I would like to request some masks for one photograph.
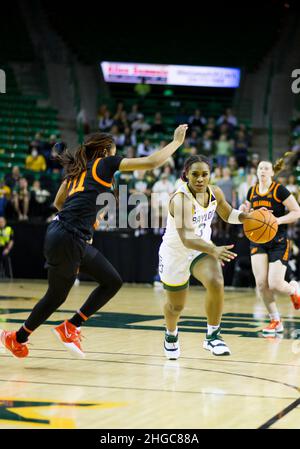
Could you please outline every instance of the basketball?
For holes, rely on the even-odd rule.
[[[275,236],[278,230],[278,226],[276,218],[270,211],[262,209],[258,209],[250,213],[251,217],[247,219],[243,224],[244,233],[249,240],[256,243],[266,243],[272,240]]]

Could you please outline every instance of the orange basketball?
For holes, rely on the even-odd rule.
[[[258,209],[250,213],[251,217],[245,220],[243,224],[244,233],[249,240],[256,243],[266,243],[272,240],[275,236],[277,232],[278,228],[277,220],[271,212],[267,210],[262,209]]]

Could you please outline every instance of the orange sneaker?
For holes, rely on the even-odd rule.
[[[23,358],[28,356],[29,352],[28,348],[26,343],[19,343],[16,339],[16,332],[14,331],[10,331],[0,330],[0,343],[2,346],[10,351],[14,357],[19,358]]]
[[[85,356],[81,346],[81,333],[80,329],[75,326],[71,323],[65,320],[63,323],[56,327],[52,330],[55,335],[62,344],[70,351],[74,354],[74,353],[78,356],[84,358]]]
[[[271,320],[270,324],[265,328],[262,331],[263,333],[270,334],[280,333],[284,331],[284,329],[281,321],[273,320]]]
[[[298,310],[300,309],[300,291],[299,287],[298,282],[293,280],[294,281],[290,281],[290,285],[294,286],[296,290],[296,293],[292,295],[290,295],[290,297],[295,309]]]

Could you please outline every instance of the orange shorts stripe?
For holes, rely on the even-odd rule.
[[[289,239],[288,241],[287,239],[287,245],[286,250],[284,254],[283,259],[285,261],[287,261],[289,257],[290,243]]]

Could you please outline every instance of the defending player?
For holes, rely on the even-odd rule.
[[[122,171],[147,170],[163,165],[184,141],[187,125],[181,125],[174,131],[174,140],[162,149],[147,157],[130,159],[116,156],[116,147],[112,135],[104,133],[94,133],[87,137],[83,145],[78,148],[73,156],[68,150],[61,155],[61,162],[65,169],[66,177],[58,192],[55,203],[60,211],[48,228],[45,241],[45,254],[48,266],[48,289],[44,297],[37,303],[21,328],[16,332],[0,330],[0,342],[16,357],[25,357],[29,354],[27,343],[29,335],[48,318],[66,299],[75,279],[79,268],[86,273],[95,278],[99,285],[90,295],[81,308],[76,312],[74,316],[54,329],[56,335],[65,347],[80,356],[84,356],[80,341],[80,326],[85,321],[105,304],[121,287],[122,281],[118,273],[100,252],[88,244],[93,234],[93,226],[96,220],[97,210],[96,200],[99,194],[110,190],[114,173],[118,170]]]
[[[281,333],[284,329],[275,300],[275,294],[278,293],[289,295],[296,310],[300,308],[300,295],[299,286],[296,281],[286,282],[285,275],[290,253],[290,242],[287,238],[287,224],[296,222],[300,217],[300,208],[296,200],[286,187],[273,180],[274,175],[278,174],[284,167],[284,159],[279,159],[273,166],[271,162],[267,161],[261,161],[257,168],[258,183],[248,190],[246,205],[241,205],[241,210],[248,211],[251,209],[265,208],[272,211],[273,215],[277,217],[278,231],[274,239],[266,244],[260,244],[251,242],[250,246],[251,250],[251,261],[253,273],[255,278],[258,295],[262,298],[269,314],[270,318],[270,324],[263,329],[263,333],[270,334]],[[288,213],[284,212],[287,208]]]

